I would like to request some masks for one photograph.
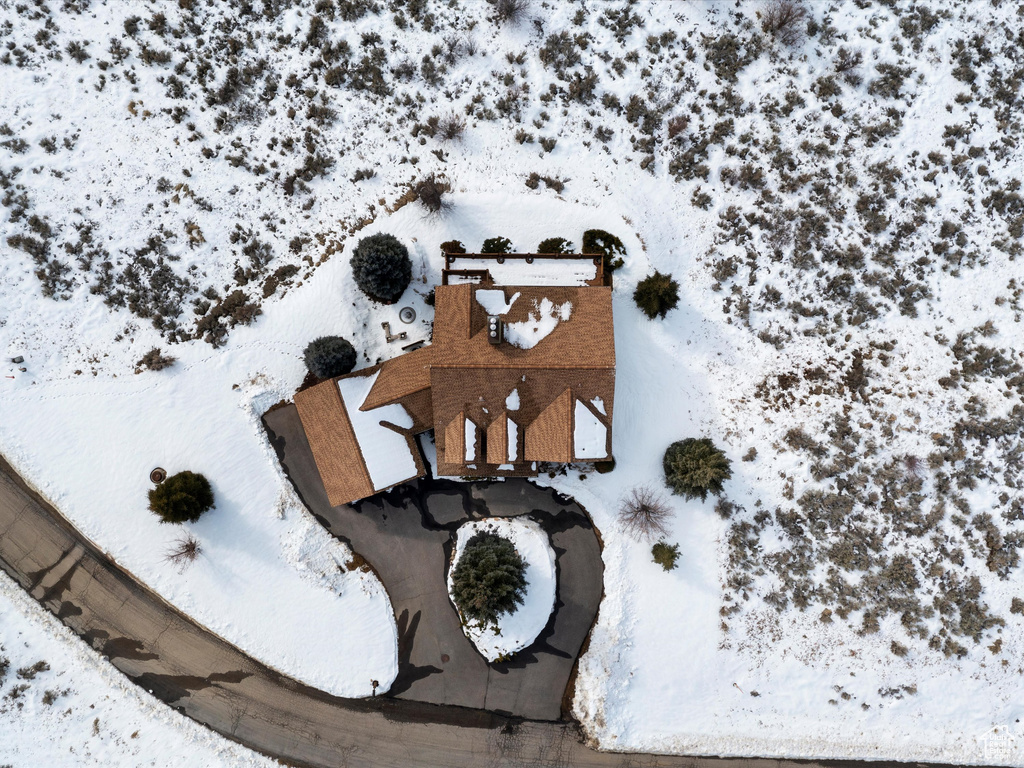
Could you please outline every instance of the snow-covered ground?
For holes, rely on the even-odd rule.
[[[1024,740],[991,729],[1017,729],[1022,640],[1021,386],[1022,251],[1020,15],[1010,1],[807,3],[806,38],[789,47],[761,29],[767,2],[533,4],[519,23],[498,21],[489,2],[406,4],[267,4],[265,17],[230,3],[185,9],[176,2],[0,7],[1,72],[0,354],[26,356],[26,373],[6,364],[0,384],[0,449],[91,536],[166,597],[273,665],[318,684],[355,692],[394,673],[390,610],[369,575],[331,572],[322,532],[287,501],[284,521],[274,516],[286,487],[254,416],[300,383],[302,345],[323,332],[348,336],[371,362],[398,354],[378,330],[408,304],[419,314],[409,341],[427,337],[425,294],[438,279],[440,242],[458,238],[473,252],[486,237],[507,236],[522,253],[549,236],[578,240],[588,226],[621,236],[628,254],[614,287],[618,371],[613,426],[614,472],[549,478],[589,510],[604,540],[605,600],[579,676],[575,709],[591,739],[607,749],[893,759],[1024,765]],[[724,504],[672,501],[681,566],[667,574],[617,528],[617,502],[633,485],[661,483],[661,454],[673,440],[708,435],[733,461]],[[173,534],[145,512],[145,476],[153,465],[205,472],[221,504],[195,527],[207,554],[181,577],[160,559]],[[411,248],[415,283],[395,308],[369,305],[352,286],[345,256],[358,235],[390,231]],[[314,652],[256,618],[281,603],[304,616],[300,626],[356,631],[349,651]],[[680,282],[680,304],[664,320],[648,321],[631,302],[634,285],[656,268]],[[408,186],[433,172],[449,181],[451,209],[427,219]],[[180,359],[173,369],[132,375],[136,361],[155,344]],[[464,135],[444,140],[436,118],[464,115]],[[301,552],[321,558],[300,576]]]
[[[452,589],[452,574],[470,539],[478,533],[489,532],[511,541],[526,565],[525,577],[527,585],[522,604],[513,612],[499,615],[498,626],[481,626],[474,622],[462,625],[466,634],[484,657],[491,661],[509,657],[529,645],[546,626],[554,606],[556,591],[556,577],[555,556],[548,535],[537,522],[526,517],[492,519],[467,522],[459,528],[448,580],[449,595]]]
[[[189,720],[135,686],[104,661],[28,595],[4,573],[0,574],[0,765],[35,766],[134,768],[194,766],[198,768],[269,768],[279,763],[258,755]]]

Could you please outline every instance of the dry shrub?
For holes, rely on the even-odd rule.
[[[667,123],[667,134],[669,139],[673,139],[680,134],[687,128],[689,120],[686,116],[678,115],[669,119]]]
[[[795,45],[803,39],[804,27],[802,23],[807,15],[807,10],[803,5],[795,0],[770,0],[765,10],[762,22],[762,30],[771,35],[781,43],[788,46]]]
[[[500,24],[510,24],[514,25],[523,20],[529,7],[529,0],[497,0],[494,4],[495,8],[495,20]]]
[[[671,510],[664,497],[650,486],[642,485],[633,488],[621,504],[618,515],[620,523],[627,534],[638,541],[643,540],[651,541],[665,537],[668,533],[667,523]]]
[[[187,567],[195,561],[202,552],[202,547],[199,541],[191,534],[186,534],[185,536],[177,539],[166,553],[164,559],[166,562],[170,563],[178,568],[179,572],[183,572]]]
[[[443,141],[448,142],[456,140],[461,140],[466,128],[466,121],[458,113],[452,113],[440,120],[437,127],[437,134]]]
[[[434,174],[430,174],[413,187],[417,198],[430,214],[437,214],[451,207],[451,203],[444,199],[444,195],[451,190],[450,184]]]

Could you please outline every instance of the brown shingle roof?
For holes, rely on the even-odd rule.
[[[572,451],[573,425],[572,420],[572,394],[570,389],[566,389],[525,429],[525,460],[530,461],[569,462],[573,460]]]
[[[507,414],[502,410],[495,418],[487,428],[486,435],[486,460],[488,464],[500,465],[508,463],[508,441]]]
[[[335,506],[373,495],[374,490],[335,380],[331,379],[296,394],[295,404],[331,504]]]
[[[463,284],[436,287],[434,345],[437,349],[431,367],[553,368],[580,369],[615,368],[614,340],[611,321],[611,289],[606,287],[502,287],[508,299],[517,292],[521,294],[504,318],[508,322],[526,321],[529,314],[536,312],[535,304],[546,298],[558,305],[569,301],[572,305],[569,319],[558,323],[554,330],[531,349],[520,349],[507,342],[497,345],[490,345],[485,328],[488,313],[475,298],[476,285]]]
[[[456,464],[462,464],[465,460],[465,416],[463,412],[459,412],[447,425],[444,430],[443,458],[447,463]]]
[[[416,393],[428,389],[430,385],[429,367],[436,351],[435,346],[427,346],[396,357],[381,364],[381,372],[360,409],[364,411],[392,403]]]
[[[433,425],[440,475],[536,474],[535,462],[569,462],[573,460],[573,397],[589,403],[599,396],[607,413],[599,419],[607,426],[610,449],[615,359],[610,288],[602,286],[576,287],[501,287],[507,299],[520,294],[503,319],[509,323],[525,322],[544,298],[556,305],[572,304],[570,315],[528,350],[508,344],[490,345],[486,332],[487,312],[474,296],[484,286],[461,284],[436,287],[432,345],[381,364],[380,374],[363,403],[347,403],[348,407],[366,410],[398,402],[406,408],[413,421],[413,428],[399,430],[411,443],[413,435]],[[295,396],[302,420],[332,505],[372,495],[374,490],[335,384],[327,382]],[[476,427],[476,460],[466,460],[465,427],[467,419]],[[507,421],[510,417],[517,425],[516,461],[508,462]],[[514,389],[518,392],[519,408],[507,409],[506,400]],[[424,472],[418,451],[412,450],[418,471]],[[513,462],[512,470],[497,469]]]

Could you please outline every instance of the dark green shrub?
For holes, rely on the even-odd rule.
[[[319,379],[328,379],[348,373],[354,368],[357,360],[357,354],[352,344],[342,337],[336,336],[324,336],[315,339],[308,344],[304,351],[303,358],[309,372]]]
[[[668,545],[665,541],[659,541],[652,546],[652,555],[654,562],[662,566],[665,571],[671,571],[677,567],[677,560],[679,556],[679,546],[675,544]]]
[[[457,240],[443,242],[440,246],[442,253],[447,254],[466,254],[466,249],[463,243]]]
[[[639,282],[634,293],[634,300],[638,307],[651,319],[658,317],[664,318],[668,311],[676,307],[678,303],[678,284],[671,276],[657,272]]]
[[[514,613],[522,603],[527,584],[525,576],[525,564],[511,541],[490,532],[479,532],[470,539],[454,570],[452,577],[452,593],[454,601],[465,620],[477,622],[482,625],[496,625],[500,614]]]
[[[707,438],[686,438],[669,446],[664,455],[663,462],[666,483],[673,493],[684,496],[689,499],[700,497],[704,501],[709,492],[717,495],[721,493],[724,481],[731,477],[730,460]]]
[[[574,252],[572,242],[562,238],[556,237],[543,240],[537,247],[536,253],[541,254],[569,254]]]
[[[383,303],[393,303],[401,297],[411,280],[411,264],[406,247],[393,235],[381,233],[362,239],[355,248],[351,260],[351,265],[356,284],[370,298]]]
[[[582,253],[588,255],[601,255],[603,260],[605,273],[610,274],[623,265],[626,250],[621,240],[615,236],[603,230],[592,229],[584,231],[582,242]]]
[[[503,254],[512,252],[512,244],[510,240],[501,236],[485,239],[481,247],[481,254]]]
[[[165,481],[148,492],[149,509],[156,514],[166,523],[181,523],[195,521],[206,511],[214,506],[214,495],[209,482],[203,475],[189,471],[184,471],[168,477]]]

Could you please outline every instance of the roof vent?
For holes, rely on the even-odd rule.
[[[497,345],[501,343],[503,339],[503,322],[499,316],[489,315],[487,325],[488,341],[493,345]]]

